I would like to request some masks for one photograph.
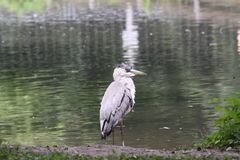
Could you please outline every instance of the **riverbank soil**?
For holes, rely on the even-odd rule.
[[[48,146],[44,147],[36,146],[30,146],[20,145],[19,147],[18,145],[18,150],[24,152],[33,152],[43,154],[53,153],[57,152],[64,153],[72,155],[80,155],[84,156],[101,157],[112,155],[116,155],[137,156],[158,156],[168,158],[186,158],[190,157],[199,158],[210,158],[223,159],[227,157],[231,159],[234,159],[239,160],[240,158],[240,151],[238,150],[229,149],[229,151],[224,151],[213,149],[202,149],[200,148],[196,149],[182,150],[164,150],[152,149],[140,148],[126,147],[111,145],[94,145],[78,146],[74,147],[64,146]],[[14,148],[14,146],[9,146],[10,148]]]

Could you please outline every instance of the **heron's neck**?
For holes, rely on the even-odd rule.
[[[130,90],[133,101],[134,103],[135,93],[135,86],[133,81],[132,78],[128,77],[119,77],[115,79],[114,80],[118,82],[119,82],[123,85],[128,89]]]

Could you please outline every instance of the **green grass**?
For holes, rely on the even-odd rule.
[[[203,145],[204,147],[225,148],[231,147],[234,148],[240,148],[240,93],[236,93],[236,94],[230,97],[225,98],[223,101],[217,100],[219,99],[213,99],[213,102],[219,104],[215,106],[216,112],[218,113],[218,117],[217,118],[214,122],[214,126],[216,127],[216,131],[215,131],[211,134],[204,140]]]

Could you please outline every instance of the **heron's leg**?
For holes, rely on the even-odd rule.
[[[123,121],[120,122],[121,138],[122,142],[122,146],[125,146],[124,141],[123,128]]]
[[[112,130],[112,143],[114,146],[114,127]]]

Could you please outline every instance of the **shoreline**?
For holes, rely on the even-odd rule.
[[[120,156],[122,155],[130,157],[141,156],[154,156],[166,158],[206,158],[223,159],[227,158],[236,159],[240,159],[240,150],[235,150],[223,151],[216,149],[203,149],[197,148],[199,149],[177,150],[154,149],[141,148],[125,147],[113,145],[109,145],[95,144],[97,145],[76,146],[72,147],[66,146],[48,146],[44,147],[40,146],[33,146],[21,145],[17,146],[11,145],[6,145],[9,150],[14,150],[15,148],[17,152],[31,152],[46,155],[52,153],[60,153],[67,154],[73,156],[80,156],[101,157],[105,157],[113,155],[117,155]],[[1,149],[4,148],[2,144]]]

